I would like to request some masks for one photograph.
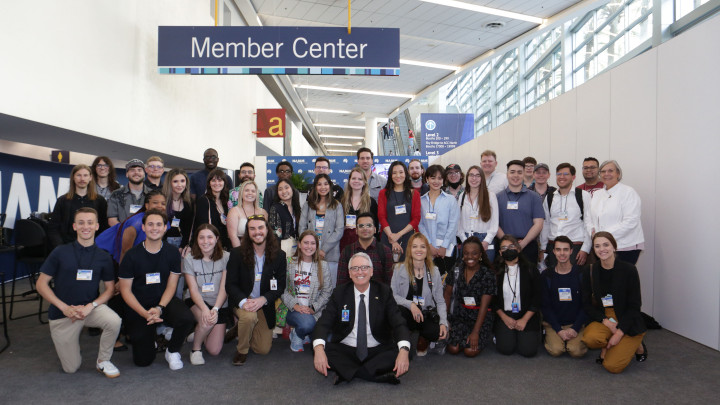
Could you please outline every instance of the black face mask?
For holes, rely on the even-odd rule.
[[[449,185],[454,189],[456,189],[461,185],[462,181],[458,181],[460,182],[454,182],[456,183],[450,182],[449,181]]]
[[[512,261],[518,258],[519,256],[519,251],[514,249],[509,249],[502,252],[501,255],[505,261]]]

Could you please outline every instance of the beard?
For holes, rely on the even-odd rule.
[[[139,185],[143,184],[144,180],[144,178],[142,178],[138,181],[131,179],[133,178],[128,178],[129,183],[133,184],[134,185]]]

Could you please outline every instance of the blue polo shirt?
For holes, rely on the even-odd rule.
[[[53,250],[41,267],[39,271],[55,279],[53,291],[57,297],[67,305],[86,305],[98,297],[99,281],[114,281],[114,268],[110,254],[94,244],[89,247],[84,247],[76,241],[59,246]],[[48,319],[53,320],[61,319],[65,317],[61,310],[50,304],[48,311]]]
[[[533,218],[545,219],[545,215],[543,210],[541,197],[535,192],[529,191],[524,185],[519,193],[513,193],[508,187],[497,193],[499,216],[499,225],[505,234],[511,235],[519,239],[523,239],[533,225]],[[517,209],[508,209],[516,205]]]

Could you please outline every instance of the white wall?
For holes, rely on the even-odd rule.
[[[25,2],[5,1],[0,3],[0,54],[5,56],[0,66],[0,112],[7,114],[194,160],[200,162],[204,148],[215,147],[220,153],[222,167],[237,168],[244,161],[252,161],[255,154],[253,129],[254,111],[258,108],[277,108],[281,107],[256,76],[215,76],[159,75],[157,67],[157,26],[162,25],[212,25],[209,2],[193,0],[120,1],[112,0],[35,0],[30,8]]]
[[[720,147],[720,116],[717,112],[720,89],[720,80],[716,70],[720,63],[720,51],[717,41],[720,36],[720,16],[716,16],[679,36],[603,74],[541,106],[440,157],[443,166],[454,161],[464,167],[479,163],[480,151],[487,149],[495,150],[502,169],[509,160],[531,155],[553,167],[564,161],[571,162],[579,169],[585,156],[594,156],[600,160],[617,159],[623,170],[623,182],[635,188],[642,197],[642,221],[646,247],[638,263],[641,279],[644,311],[653,315],[665,328],[713,348],[720,349],[720,274],[715,253],[720,217],[714,214],[715,203],[720,200],[720,189],[714,186],[713,165]],[[579,170],[576,184],[583,181]]]

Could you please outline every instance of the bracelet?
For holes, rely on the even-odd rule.
[[[214,310],[212,311],[219,312],[219,308],[216,306],[211,309]]]

